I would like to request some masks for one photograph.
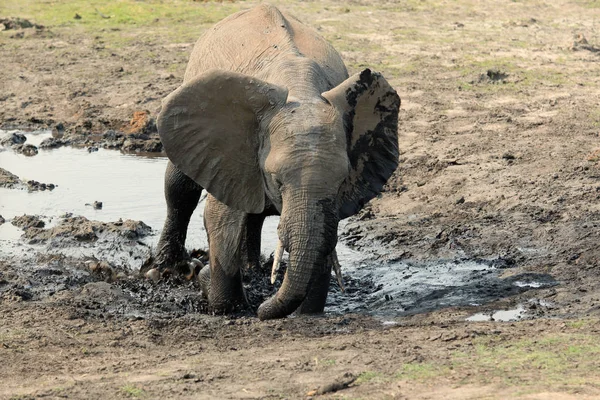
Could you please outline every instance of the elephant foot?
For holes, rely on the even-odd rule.
[[[182,276],[189,280],[195,278],[203,265],[200,261],[191,257],[186,250],[181,240],[161,238],[157,246],[156,251],[142,266],[140,270],[140,274],[155,281],[171,276]]]
[[[199,271],[198,280],[204,296],[208,299],[210,311],[216,314],[221,314],[248,309],[249,305],[243,288],[241,275],[231,277],[227,276],[221,271],[213,272],[207,265]]]
[[[140,274],[149,279],[155,281],[172,276],[180,276],[184,277],[188,280],[194,279],[199,273],[203,266],[202,262],[189,256],[185,249],[179,249],[175,252],[167,246],[160,246],[156,255],[149,257],[140,269]]]

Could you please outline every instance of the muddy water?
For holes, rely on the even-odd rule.
[[[143,157],[102,149],[90,153],[85,149],[63,147],[50,150],[40,150],[39,154],[33,157],[27,157],[8,150],[0,153],[0,166],[17,175],[24,181],[32,179],[44,183],[52,183],[58,186],[53,191],[30,192],[26,190],[0,189],[0,214],[7,219],[17,215],[28,214],[43,215],[54,221],[66,213],[84,216],[89,219],[108,222],[118,220],[119,218],[141,220],[156,230],[160,229],[166,214],[162,180],[167,161],[166,157]],[[198,207],[191,221],[191,229],[195,232],[203,229],[201,217],[202,207]],[[10,224],[5,224],[0,227],[0,240],[13,239],[15,228]],[[51,136],[49,132],[34,134],[27,134],[27,142],[34,145]],[[201,246],[206,244],[201,234],[191,234],[190,239],[190,246]],[[91,205],[95,200],[103,203],[102,209],[95,210]]]
[[[132,155],[101,149],[92,152],[82,149],[64,147],[51,150],[42,150],[34,157],[19,155],[7,148],[0,152],[0,166],[17,175],[23,180],[32,180],[58,185],[53,191],[29,192],[25,190],[0,188],[0,215],[7,219],[7,223],[0,226],[0,258],[10,257],[29,250],[19,239],[22,232],[8,223],[13,217],[24,214],[43,215],[47,226],[57,222],[65,213],[84,216],[89,219],[108,222],[123,219],[141,220],[153,228],[155,234],[145,239],[149,246],[156,245],[166,213],[163,191],[163,176],[167,161],[165,157]],[[469,306],[478,305],[537,287],[544,287],[555,283],[547,277],[517,277],[507,280],[498,279],[499,271],[489,263],[470,261],[411,264],[402,262],[377,261],[385,258],[385,250],[375,248],[368,254],[357,252],[339,242],[337,249],[345,277],[347,293],[343,293],[333,284],[328,307],[329,312],[352,312],[373,313],[389,318],[452,306]],[[187,244],[189,248],[206,248],[207,244],[202,220],[203,200],[192,217]],[[264,223],[262,254],[271,254],[276,245],[276,229],[279,218],[271,217]],[[36,145],[49,136],[50,132],[27,133],[27,143]],[[139,268],[143,259],[136,257],[136,261],[130,259],[130,268]],[[90,206],[95,201],[102,201],[102,209],[97,210]]]

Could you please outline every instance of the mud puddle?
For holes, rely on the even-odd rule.
[[[520,303],[515,307],[510,309],[494,310],[486,312],[482,312],[476,313],[465,319],[468,321],[475,322],[489,321],[508,322],[534,318],[540,314],[544,314],[544,310],[554,308],[554,305],[550,302],[543,300],[533,298],[526,303]]]
[[[450,307],[468,307],[479,306],[527,291],[533,288],[546,288],[558,284],[551,275],[543,274],[535,274],[529,273],[512,276],[508,278],[499,278],[503,270],[495,267],[493,261],[449,261],[432,263],[376,262],[366,259],[357,265],[355,263],[348,273],[349,286],[346,293],[339,298],[339,309],[344,312],[371,313],[389,319],[398,316],[410,315]],[[338,300],[337,295],[332,295],[332,302]]]
[[[50,293],[94,281],[89,276],[73,275],[72,269],[64,267],[64,263],[89,263],[95,260],[104,260],[130,271],[138,270],[158,240],[166,212],[163,191],[163,177],[167,159],[161,156],[140,156],[102,149],[94,150],[63,147],[57,149],[43,150],[31,158],[7,149],[0,152],[0,166],[25,180],[31,180],[55,184],[54,190],[34,191],[0,188],[0,214],[8,221],[0,226],[0,260],[30,259],[44,266],[35,265],[30,272],[38,275],[36,293]],[[344,275],[345,294],[333,283],[326,310],[331,313],[368,313],[388,319],[453,306],[476,306],[529,290],[556,284],[550,276],[517,276],[500,280],[500,271],[492,262],[467,260],[416,264],[412,263],[380,261],[385,258],[385,249],[375,248],[368,254],[357,252],[340,241],[337,248]],[[142,221],[152,228],[152,233],[118,245],[101,246],[97,243],[79,243],[74,248],[26,243],[22,236],[23,231],[10,223],[13,218],[24,214],[40,216],[46,228],[56,226],[68,216],[82,216],[91,221],[111,222],[128,219]],[[128,298],[135,298],[140,305],[159,301],[164,311],[173,312],[173,304],[180,304],[183,311],[202,311],[204,307],[194,287],[188,284],[168,294],[172,287],[157,287],[148,282],[129,282],[118,285]],[[188,248],[207,248],[207,243],[202,220],[203,200],[193,215],[188,236]],[[277,244],[276,230],[279,218],[271,217],[264,224],[262,250],[267,258]],[[48,131],[26,134],[28,143],[36,145],[52,134]],[[40,253],[54,256],[50,260],[40,261]],[[271,294],[273,288],[263,288],[261,295]],[[102,202],[102,209],[93,208],[94,202]],[[342,222],[340,232],[346,226]]]

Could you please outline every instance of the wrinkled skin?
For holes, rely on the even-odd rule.
[[[256,265],[259,261],[261,228],[265,216],[279,214],[278,236],[289,256],[288,268],[279,291],[258,308],[260,319],[282,318],[297,310],[302,313],[323,312],[331,271],[329,257],[336,248],[338,221],[358,212],[366,202],[378,194],[398,163],[397,127],[400,98],[381,75],[367,70],[350,77],[338,53],[312,30],[272,6],[260,5],[252,9],[230,16],[205,33],[195,45],[181,86],[165,99],[158,120],[159,133],[170,161],[165,180],[168,214],[155,261],[162,269],[186,259],[184,244],[188,223],[203,188],[209,193],[204,216],[209,242],[210,266],[202,271],[199,278],[208,294],[209,304],[217,312],[226,312],[245,302],[240,269],[245,264]]]

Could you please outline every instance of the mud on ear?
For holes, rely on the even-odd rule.
[[[278,108],[285,104],[288,94],[287,89],[238,73],[220,70],[211,70],[183,84],[164,100],[157,122],[159,134],[167,155],[176,167],[204,188],[218,200],[231,207],[250,213],[261,213],[265,204],[265,196],[262,173],[259,167],[258,156],[260,122],[266,118],[270,118]]]
[[[398,95],[381,74],[365,70],[349,78],[336,87],[321,95],[342,112],[347,138],[347,147],[351,170],[349,175],[340,188],[340,218],[345,218],[355,214],[370,200],[380,193],[384,185],[398,166],[398,115],[401,101]]]

